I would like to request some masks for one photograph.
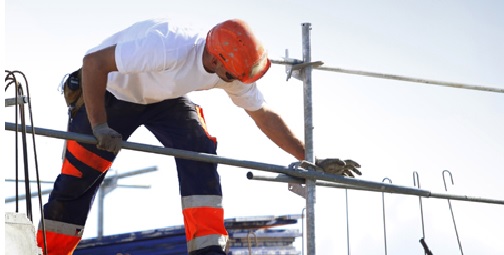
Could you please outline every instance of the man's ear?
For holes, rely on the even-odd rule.
[[[212,73],[215,72],[216,67],[218,63],[218,60],[211,54],[207,51],[206,46],[203,54],[203,63],[205,70]]]

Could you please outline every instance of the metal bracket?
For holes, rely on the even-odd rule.
[[[286,71],[287,77],[286,81],[287,81],[292,77],[298,80],[304,81],[304,72],[302,72],[305,67],[312,66],[316,67],[320,66],[324,64],[322,61],[306,62],[306,63],[301,60],[289,58],[288,55],[288,49],[286,49],[285,52],[285,57],[283,58],[285,62],[292,63],[286,65]]]
[[[306,189],[305,185],[297,183],[288,183],[288,190],[304,198],[305,199],[307,198]],[[308,162],[304,161],[300,161],[298,162],[290,163],[289,168],[294,169],[301,169],[307,171],[316,171],[316,169],[310,164],[305,164]]]
[[[302,197],[302,198],[306,199],[306,188],[303,184],[295,183],[288,183],[288,190]],[[297,169],[300,167],[301,163],[302,162],[294,162],[289,165],[289,168],[293,169]]]
[[[288,190],[302,197],[302,198],[306,199],[306,187],[302,184],[292,183],[288,183]]]

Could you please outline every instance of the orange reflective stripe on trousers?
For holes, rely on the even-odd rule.
[[[45,224],[45,235],[47,247],[47,255],[71,255],[74,251],[82,237],[83,231],[84,226],[77,225],[73,224],[50,220],[45,219]],[[38,246],[46,250],[43,233],[39,222],[39,229],[37,232],[37,237],[36,237]]]
[[[77,142],[72,140],[67,140],[67,149],[76,159],[94,169],[102,173],[109,169],[112,164],[112,162],[105,159],[101,157],[93,152],[89,151]],[[63,166],[62,173],[72,175],[79,177],[80,171],[73,166],[65,159]]]
[[[80,237],[67,235],[62,234],[48,231],[46,231],[46,242],[48,245],[47,255],[72,255],[79,242],[81,239]],[[42,232],[41,230],[37,230],[37,242],[39,247],[45,249]]]
[[[221,204],[222,197],[214,195],[195,195],[182,198],[184,221],[188,251],[189,252],[202,249],[207,246],[212,246],[216,245],[224,248],[226,244],[228,234],[224,224],[224,211]]]
[[[223,223],[224,211],[222,208],[198,208],[184,209],[183,212],[186,231],[187,242],[197,237],[208,235],[216,234],[227,235],[227,232],[225,228]]]
[[[216,138],[210,135],[210,133],[208,131],[206,123],[204,116],[203,109],[201,107],[197,106],[196,108],[198,115],[199,121],[202,125],[204,130],[205,130],[207,137],[215,143],[217,142]]]

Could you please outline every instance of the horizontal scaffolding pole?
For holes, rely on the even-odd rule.
[[[23,195],[18,195],[18,197],[11,197],[5,198],[5,204],[9,203],[14,202],[17,200],[22,200],[26,199],[26,194],[21,194]],[[43,190],[41,191],[41,195],[45,195],[51,193],[52,189],[48,189],[50,190]],[[37,197],[40,194],[37,192],[32,192],[30,197],[33,198]]]
[[[492,204],[499,204],[504,205],[504,200],[500,200],[483,198],[463,195],[459,195],[446,193],[438,193],[430,192],[425,195],[425,191],[421,189],[417,189],[419,192],[415,194],[408,191],[407,193],[402,192],[401,188],[397,188],[396,190],[389,190],[385,191],[368,187],[362,186],[357,186],[345,184],[332,183],[321,181],[316,181],[316,186],[323,186],[333,188],[367,191],[376,192],[380,192],[419,196],[427,198],[447,199],[471,202],[487,203]],[[251,172],[247,172],[247,178],[251,180],[255,180],[275,182],[292,183],[296,183],[300,184],[304,183],[304,179],[297,178],[282,174],[275,176],[263,176],[255,175]]]
[[[330,67],[326,67],[319,65],[314,65],[312,68],[316,70],[328,71],[366,76],[375,78],[404,81],[411,82],[420,83],[443,86],[447,87],[465,89],[500,93],[504,93],[504,88],[497,88],[470,84],[450,82],[418,78],[408,77],[400,75],[382,73],[365,71],[353,70],[338,68]],[[288,65],[293,65],[304,64],[301,62],[297,62],[278,60],[271,60],[271,62],[275,64]]]
[[[286,166],[263,163],[245,160],[233,159],[215,155],[175,149],[152,145],[130,142],[123,142],[122,148],[125,149],[173,156],[179,158],[230,165],[250,169],[288,175],[300,179],[303,184],[305,179],[310,179],[350,185],[356,187],[362,187],[376,191],[437,198],[444,198],[438,196],[444,194],[438,194],[422,189],[380,182],[369,181],[352,178],[347,178],[342,176],[315,171],[309,171],[302,169]],[[97,143],[96,139],[91,135],[82,134],[27,126],[26,131],[29,133],[33,133],[53,138],[72,140],[84,143],[95,144]],[[488,199],[481,201],[472,201],[475,202],[481,202],[497,204],[504,204],[504,201]],[[16,124],[5,122],[5,130],[16,131]],[[453,199],[461,200],[468,197],[453,195]],[[18,130],[21,130],[21,125],[18,124]]]

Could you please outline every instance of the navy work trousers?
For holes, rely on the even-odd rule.
[[[85,223],[96,193],[106,174],[116,156],[112,153],[99,149],[93,144],[80,143],[68,140],[61,174],[57,178],[48,202],[44,206],[47,247],[49,254],[71,254],[81,238]],[[108,91],[105,96],[105,103],[109,127],[119,132],[126,141],[137,128],[143,125],[166,147],[203,153],[216,154],[216,139],[208,135],[201,108],[186,97],[182,97],[146,105],[131,103],[117,99]],[[181,195],[183,204],[184,221],[188,244],[188,253],[193,254],[205,254],[205,252],[217,252],[211,254],[221,254],[227,240],[227,233],[224,228],[221,186],[216,164],[175,158]],[[84,105],[69,122],[68,131],[86,134],[93,134]],[[40,225],[37,237],[40,246],[45,247],[42,241]]]

